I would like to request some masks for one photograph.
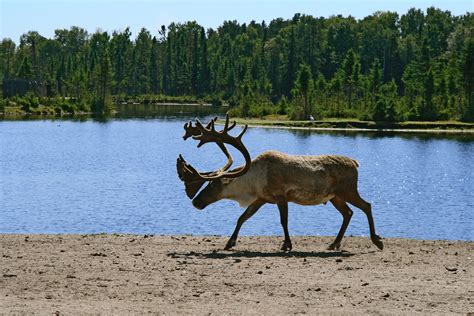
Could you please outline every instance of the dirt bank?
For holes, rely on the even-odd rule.
[[[223,251],[227,237],[194,237],[188,236],[162,237],[127,235],[0,235],[0,312],[9,313],[68,314],[81,312],[100,313],[137,313],[156,312],[160,314],[304,314],[338,314],[355,313],[365,314],[436,313],[441,314],[474,312],[473,242],[431,241],[400,239],[386,239],[384,252],[377,250],[367,238],[346,237],[341,252],[326,251],[332,237],[293,237],[294,252],[284,253],[278,250],[282,240],[278,237],[242,237],[233,251]]]

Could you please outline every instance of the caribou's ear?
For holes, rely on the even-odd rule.
[[[187,164],[180,154],[177,160],[177,169],[178,177],[184,182],[185,186],[185,191],[188,197],[192,199],[206,181],[197,176],[197,172],[191,165]]]

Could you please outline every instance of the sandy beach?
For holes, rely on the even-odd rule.
[[[289,253],[280,252],[282,237],[241,237],[233,251],[222,251],[228,237],[119,235],[14,235],[2,234],[0,240],[0,313],[54,315],[85,313],[104,314],[135,313],[216,315],[229,314],[367,314],[468,314],[474,312],[473,242],[412,240],[406,239],[384,239],[385,249],[381,252],[373,246],[368,238],[345,237],[341,251],[325,250],[334,237],[293,237],[293,251]]]

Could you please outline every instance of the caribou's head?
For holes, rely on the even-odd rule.
[[[177,160],[177,170],[179,178],[184,182],[187,196],[191,199],[193,204],[196,208],[201,209],[223,198],[222,192],[224,191],[225,186],[229,184],[233,179],[241,176],[249,170],[251,162],[250,156],[241,139],[247,128],[247,124],[243,129],[238,136],[234,137],[227,133],[236,126],[235,120],[229,127],[229,116],[227,115],[223,130],[219,131],[215,131],[215,122],[217,118],[213,119],[204,127],[198,119],[193,127],[192,121],[184,125],[185,133],[183,137],[185,141],[190,137],[199,141],[198,148],[207,143],[216,143],[228,159],[227,163],[221,168],[217,170],[208,172],[200,172],[186,162],[180,154]],[[245,159],[245,165],[229,171],[233,161],[232,157],[224,144],[229,144],[241,152]],[[194,198],[197,193],[206,181],[210,183]]]

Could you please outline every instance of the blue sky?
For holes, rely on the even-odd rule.
[[[144,26],[154,35],[162,24],[167,25],[172,22],[182,22],[193,20],[207,28],[219,26],[225,20],[236,20],[242,23],[247,23],[253,20],[260,21],[264,20],[268,22],[277,17],[290,18],[296,13],[301,13],[327,17],[338,14],[351,15],[357,18],[362,18],[376,11],[395,11],[402,14],[412,7],[423,9],[432,6],[450,11],[456,15],[474,11],[474,0],[446,0],[442,1],[410,0],[389,1],[385,0],[333,0],[329,1],[309,0],[262,0],[258,1],[246,0],[202,0],[198,1],[188,0],[71,0],[0,0],[0,38],[10,38],[17,42],[22,34],[30,30],[35,30],[47,37],[53,37],[55,29],[76,26],[82,27],[92,33],[99,28],[106,31],[122,30],[129,25],[134,36]]]

